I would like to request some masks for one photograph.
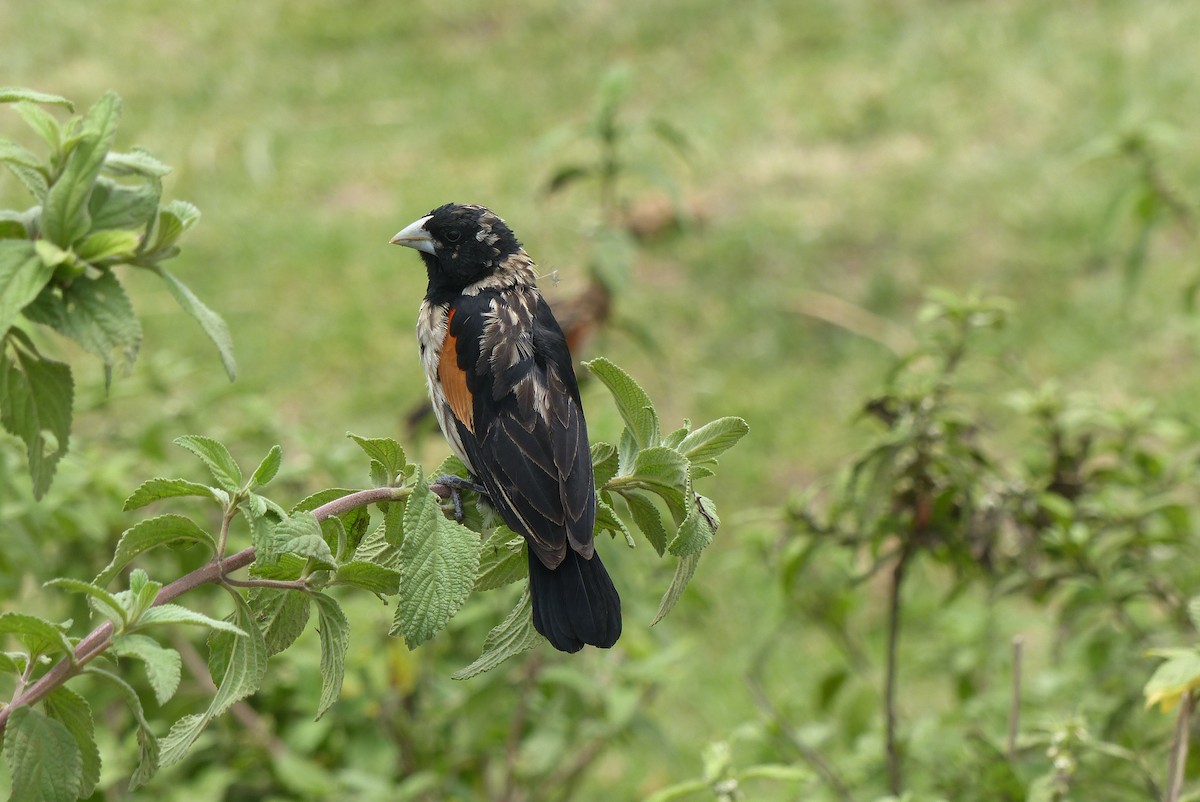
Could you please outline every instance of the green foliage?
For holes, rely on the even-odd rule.
[[[12,612],[0,615],[0,633],[15,636],[27,651],[8,657],[7,669],[20,677],[18,694],[7,712],[12,776],[47,799],[68,800],[89,794],[98,781],[100,765],[90,710],[84,698],[61,683],[83,672],[116,682],[137,724],[141,759],[130,781],[134,787],[150,780],[158,769],[183,761],[214,720],[267,683],[269,659],[285,651],[300,638],[315,610],[320,652],[320,688],[315,717],[319,721],[337,701],[345,682],[351,625],[340,600],[326,592],[337,586],[397,599],[392,631],[412,649],[436,636],[459,613],[473,590],[492,590],[522,579],[527,573],[523,542],[492,515],[471,515],[473,529],[460,524],[394,440],[351,436],[367,456],[376,487],[348,500],[344,491],[329,490],[310,496],[291,513],[258,493],[280,473],[282,450],[274,445],[248,478],[227,448],[213,438],[189,435],[174,440],[206,466],[215,486],[174,478],[147,479],[124,502],[127,511],[162,501],[196,498],[220,508],[216,533],[187,515],[165,513],[138,521],[121,535],[112,559],[92,583],[66,577],[49,581],[46,586],[82,595],[105,623],[77,645],[67,637],[67,628],[35,616]],[[623,432],[620,464],[615,471],[605,466],[617,449],[597,443],[601,494],[611,515],[613,494],[653,508],[655,497],[667,507],[676,528],[668,550],[681,557],[680,568],[655,621],[675,604],[719,525],[711,501],[692,492],[692,466],[711,476],[716,458],[747,432],[744,422],[724,418],[690,433],[690,425],[661,442],[657,414],[645,393],[626,373],[604,359],[590,365],[603,378],[634,428]],[[183,660],[177,648],[158,639],[187,624],[209,630],[207,667],[216,690],[203,712],[183,714],[159,740],[125,679],[91,662],[116,658],[141,663],[158,706],[169,704],[180,688]],[[485,638],[481,656],[452,676],[469,680],[534,647],[541,639],[532,627],[528,587],[513,609]],[[128,589],[113,593],[105,588],[135,562],[162,546],[207,551],[205,564],[166,588],[138,567],[128,574]],[[180,593],[210,581],[224,587],[234,606],[225,621],[171,601]],[[231,525],[238,516],[246,518],[254,547],[229,556]],[[36,762],[60,757],[74,774],[47,787]],[[365,504],[379,502],[383,516],[372,531]],[[233,580],[228,571],[249,564],[250,579]],[[597,521],[597,534],[613,527],[614,519]],[[48,670],[43,657],[57,657],[61,662]],[[30,707],[39,702],[49,718]]]
[[[27,89],[0,88],[0,103],[10,103],[40,138],[49,155],[42,159],[15,142],[0,138],[0,160],[31,194],[36,204],[26,211],[0,210],[0,425],[23,440],[36,497],[44,495],[69,444],[74,388],[70,367],[41,354],[28,324],[37,324],[69,338],[103,362],[106,386],[115,366],[131,367],[140,349],[143,331],[114,268],[137,267],[159,274],[185,311],[195,318],[216,345],[231,380],[235,372],[231,340],[224,322],[161,264],[179,253],[178,238],[198,220],[199,212],[180,200],[161,205],[162,179],[171,169],[143,151],[112,152],[123,105],[116,93],[107,93],[84,114],[63,122],[37,104],[74,108],[68,100]]]

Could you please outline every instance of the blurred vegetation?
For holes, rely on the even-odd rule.
[[[170,440],[192,430],[218,437],[248,461],[278,441],[289,457],[275,483],[286,496],[369,482],[347,430],[394,436],[425,391],[411,332],[425,277],[385,245],[398,224],[446,201],[487,203],[511,223],[543,270],[551,300],[573,298],[593,277],[600,229],[626,220],[628,281],[612,300],[620,325],[603,330],[579,358],[604,353],[643,381],[664,420],[742,415],[753,433],[721,462],[722,531],[671,618],[647,629],[669,576],[617,552],[609,565],[628,609],[619,649],[565,657],[540,649],[474,681],[450,681],[516,599],[474,600],[439,637],[412,652],[386,634],[391,614],[372,600],[346,599],[353,634],[341,702],[312,722],[321,683],[314,644],[274,657],[265,689],[212,725],[189,756],[129,799],[518,799],[703,798],[875,800],[890,793],[885,703],[894,527],[925,493],[944,527],[905,568],[893,699],[895,764],[911,799],[1169,799],[1173,728],[1187,708],[1188,655],[1196,641],[1186,602],[1200,591],[1194,553],[1197,352],[1195,207],[1200,166],[1195,134],[1198,8],[1188,3],[866,2],[412,4],[296,2],[83,5],[51,0],[0,5],[5,84],[37,87],[89,106],[112,88],[126,101],[118,148],[145,147],[177,168],[162,183],[205,213],[170,269],[227,320],[238,355],[238,382],[229,386],[202,330],[181,324],[174,298],[148,281],[125,286],[144,329],[143,358],[106,393],[104,371],[63,341],[38,342],[41,352],[77,366],[73,443],[44,499],[32,501],[19,440],[0,448],[4,609],[28,609],[44,577],[96,575],[131,519],[119,505],[143,477],[184,473]],[[913,323],[935,285],[955,299],[1004,296],[1004,326],[976,332],[946,386],[936,472],[912,474],[896,426],[938,393],[928,329]],[[618,109],[639,165],[618,183],[620,215],[586,188],[544,193],[564,170],[592,159],[588,136],[615,67],[629,79]],[[138,747],[119,698],[90,697],[105,761],[96,798],[123,798]],[[201,645],[181,640],[185,684],[165,709],[146,708],[156,732],[207,703]],[[584,394],[592,435],[613,442],[623,424],[598,385]],[[1181,700],[1168,714],[1142,707],[1154,646],[1179,673],[1146,689],[1150,702]],[[654,119],[685,135],[686,161],[646,132]],[[1013,748],[1008,743],[1014,662],[1021,665],[1023,707]],[[447,449],[434,437],[405,444],[414,460],[435,466]],[[149,558],[155,578],[190,568],[187,552]],[[0,175],[0,209],[28,206],[22,185]],[[17,115],[4,114],[0,134],[35,149]],[[83,621],[88,610],[66,604],[40,614]],[[656,215],[673,224],[631,229]]]

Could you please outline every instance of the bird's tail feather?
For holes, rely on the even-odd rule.
[[[534,627],[556,648],[565,652],[576,652],[586,644],[607,648],[612,646],[620,636],[622,623],[620,598],[597,553],[585,560],[568,547],[565,559],[553,570],[547,568],[533,552],[529,552],[529,568]]]

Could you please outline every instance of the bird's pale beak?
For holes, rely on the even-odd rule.
[[[434,238],[424,227],[425,223],[432,218],[426,215],[407,226],[390,239],[388,243],[410,247],[431,254],[436,254]]]

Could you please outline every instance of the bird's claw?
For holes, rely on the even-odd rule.
[[[435,483],[447,488],[453,504],[455,522],[462,523],[465,518],[462,503],[461,490],[470,490],[486,497],[488,491],[480,484],[456,475],[447,474],[437,478]]]

